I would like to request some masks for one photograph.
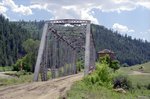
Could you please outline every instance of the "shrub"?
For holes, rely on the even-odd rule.
[[[23,76],[21,75],[25,75],[29,74],[25,71],[23,70],[16,73],[17,78],[18,77]]]
[[[128,77],[123,75],[116,75],[118,76],[114,77],[113,82],[113,87],[116,88],[120,88],[127,89],[128,90],[133,88],[132,85],[132,84]]]
[[[122,64],[122,67],[128,67],[130,66],[126,63]]]
[[[13,71],[20,71],[22,62],[22,59],[18,59],[16,63],[16,64],[11,65],[13,66]]]
[[[80,72],[84,67],[84,61],[83,60],[79,60],[76,62],[77,70],[78,71]]]
[[[84,81],[88,84],[96,84],[109,87],[111,86],[112,78],[112,73],[108,66],[108,64],[103,64],[97,63],[96,66],[96,70],[91,74],[84,78]]]
[[[109,55],[105,55],[104,57],[100,57],[99,62],[102,64],[108,64],[108,67],[112,68],[114,71],[114,72],[120,68],[120,62],[117,60],[112,60]]]
[[[100,80],[103,82],[110,82],[111,80],[111,72],[107,64],[97,64],[97,70],[96,71]]]
[[[150,82],[147,86],[147,89],[150,90]]]
[[[138,83],[137,84],[137,88],[140,89],[142,88],[142,85]]]
[[[115,60],[111,61],[111,62],[109,66],[111,68],[115,71],[114,72],[120,68],[120,64],[118,60]]]
[[[111,59],[109,55],[105,55],[105,56],[99,58],[99,62],[103,64],[110,64],[111,63]]]
[[[32,59],[32,55],[31,54],[27,54],[26,56],[22,58],[23,64],[22,62],[23,67],[22,65],[23,68],[22,69],[28,72],[32,72],[32,66],[33,64],[31,60],[32,60],[31,57]]]
[[[27,55],[22,58],[23,59],[18,59],[16,63],[13,65],[13,71],[17,71],[24,70],[28,72],[32,72],[32,66],[33,64],[31,60],[32,56],[31,58],[32,55],[28,54]]]

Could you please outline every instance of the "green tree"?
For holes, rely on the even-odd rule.
[[[34,71],[34,67],[36,60],[37,53],[38,49],[39,41],[31,39],[26,40],[23,44],[23,46],[27,54],[23,57],[21,59],[17,60],[16,64],[13,65],[15,71],[25,70],[27,72],[33,72]]]
[[[114,72],[120,68],[120,62],[117,60],[112,60],[109,55],[105,55],[104,57],[100,57],[99,62],[102,64],[108,64],[108,66],[114,70]]]
[[[80,72],[84,67],[84,61],[82,60],[78,60],[76,63],[77,69],[77,73],[79,71]]]
[[[120,68],[120,64],[118,60],[115,60],[111,61],[111,63],[109,67],[113,69],[114,71],[114,72]]]
[[[39,41],[37,40],[30,39],[26,40],[23,44],[23,47],[27,53],[27,54],[24,60],[25,62],[26,63],[24,69],[26,67],[28,71],[32,71],[33,73],[34,69],[34,68],[36,60],[38,49],[39,45]]]
[[[37,40],[29,39],[24,42],[23,43],[23,47],[27,53],[36,53],[38,49],[39,43],[39,41]]]

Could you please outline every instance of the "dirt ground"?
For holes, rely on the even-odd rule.
[[[64,96],[67,90],[69,90],[71,86],[74,82],[82,79],[83,75],[83,73],[81,73],[77,74],[68,76],[55,79],[43,82],[35,82],[24,84],[17,85],[1,88],[0,89],[0,99],[57,99],[61,96]]]
[[[7,72],[0,72],[0,78],[12,78],[14,77],[4,74]]]
[[[150,73],[143,73],[139,71],[134,71],[129,75],[150,75]]]

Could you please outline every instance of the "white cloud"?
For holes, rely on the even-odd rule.
[[[150,0],[138,0],[136,4],[140,6],[142,6],[146,8],[150,9]]]
[[[131,11],[137,8],[138,7],[144,7],[148,9],[150,9],[150,0],[85,0],[64,0],[31,0],[30,5],[26,6],[22,5],[18,5],[12,0],[2,0],[2,2],[0,2],[0,5],[3,4],[3,6],[11,8],[12,11],[18,13],[22,14],[23,15],[29,15],[33,14],[32,9],[46,10],[47,11],[52,15],[54,19],[61,18],[73,18],[86,19],[90,20],[94,23],[98,24],[99,23],[97,17],[96,19],[95,13],[93,9],[97,9],[102,11],[105,12],[116,12],[120,13],[123,11]]]
[[[32,14],[32,10],[28,7],[26,7],[22,5],[21,5],[18,7],[13,9],[14,12],[20,13],[24,15],[31,15]]]
[[[52,14],[54,18],[54,19],[61,18],[73,18],[88,19],[92,21],[94,23],[99,23],[97,17],[96,19],[94,13],[93,9],[97,9],[102,11],[105,12],[117,12],[119,13],[123,11],[131,11],[137,8],[138,7],[145,7],[149,9],[150,5],[149,7],[150,0],[85,0],[87,1],[81,0],[58,0],[32,0],[32,4],[33,3],[39,6],[37,6],[35,7],[41,9],[41,6],[39,5],[44,5],[45,3],[47,5],[44,10],[46,10]],[[132,30],[131,32],[133,32]]]
[[[4,1],[0,2],[0,7],[1,5],[6,8],[7,7],[8,7],[14,12],[19,13],[23,15],[29,15],[33,14],[32,9],[40,9],[40,10],[42,9],[46,10],[47,6],[47,4],[39,4],[41,5],[37,4],[33,4],[26,6],[22,5],[18,5],[12,0],[2,0]],[[1,10],[1,12],[6,9],[3,8],[3,10]]]
[[[127,26],[116,23],[112,26],[112,29],[121,33],[122,34],[132,33],[135,32],[133,29],[129,29]]]
[[[127,32],[132,33],[136,31],[134,30],[132,30],[132,29]]]
[[[150,29],[149,29],[144,32],[136,32],[135,30],[131,29],[130,30],[127,26],[118,24],[119,23],[115,23],[112,27],[112,29],[119,32],[119,33],[123,35],[127,34],[128,35],[133,37],[131,38],[134,38],[139,39],[139,38],[143,40],[143,41],[146,40],[150,42]]]
[[[91,13],[92,13],[90,10],[81,10],[81,19],[90,19],[93,23],[98,24],[98,20],[94,16],[93,17]],[[90,13],[91,12],[91,13]]]
[[[1,14],[5,13],[8,9],[5,7],[1,5],[0,6],[0,12]]]
[[[136,35],[135,37],[138,38],[149,41],[150,43],[150,29],[146,30],[145,32],[141,32]]]
[[[23,15],[31,15],[32,13],[32,9],[31,11],[30,7],[22,5],[20,5],[14,4],[16,3],[12,0],[3,0],[2,3],[4,6],[9,7],[10,7],[13,12],[19,13]]]
[[[3,5],[8,6],[14,9],[19,7],[13,2],[15,1],[12,0],[4,0],[2,1]]]
[[[46,10],[48,5],[46,4],[40,4],[42,5],[37,4],[33,4],[29,6],[31,9],[38,9],[42,10],[42,9]]]
[[[1,14],[6,18],[11,19],[6,15],[6,11],[9,10],[1,4],[3,3],[0,3],[0,14]]]

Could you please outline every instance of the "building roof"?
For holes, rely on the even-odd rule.
[[[106,49],[103,50],[98,52],[99,53],[112,53],[113,55],[114,52],[110,50]]]

